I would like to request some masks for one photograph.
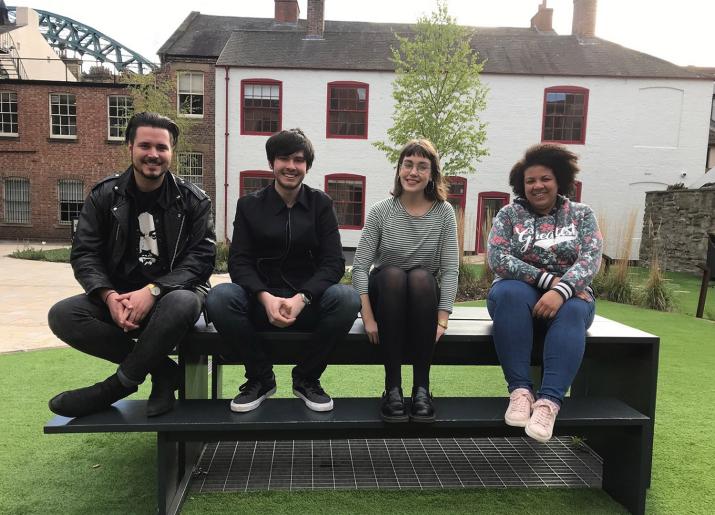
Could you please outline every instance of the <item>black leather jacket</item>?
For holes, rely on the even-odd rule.
[[[71,254],[71,263],[75,277],[88,295],[101,288],[116,288],[110,278],[116,277],[126,249],[132,242],[128,240],[132,210],[126,193],[132,172],[131,166],[126,172],[106,178],[95,185],[83,205],[73,243]],[[208,280],[214,268],[216,250],[210,199],[204,192],[194,185],[166,172],[168,208],[162,213],[160,229],[168,252],[168,272],[155,281],[163,291],[182,289],[208,290]]]

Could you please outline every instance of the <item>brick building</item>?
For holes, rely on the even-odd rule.
[[[87,194],[98,180],[128,166],[128,155],[123,141],[127,115],[126,107],[130,100],[125,86],[118,84],[15,80],[2,80],[0,84],[0,239],[24,240],[28,239],[69,240],[71,220],[77,215]]]

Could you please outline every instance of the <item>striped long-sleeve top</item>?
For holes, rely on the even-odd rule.
[[[547,215],[539,215],[531,210],[528,201],[518,198],[500,210],[494,220],[488,242],[488,261],[497,278],[514,279],[526,282],[542,290],[554,289],[566,300],[581,291],[590,289],[591,282],[599,269],[602,255],[602,237],[594,213],[588,205],[570,201],[567,197],[558,196],[555,208]],[[552,287],[555,277],[560,277],[560,282]]]
[[[437,308],[451,313],[456,295],[458,275],[458,250],[455,214],[450,203],[438,200],[427,213],[421,216],[413,216],[408,213],[397,198],[390,197],[377,203],[371,207],[354,259],[353,268],[353,285],[359,294],[367,294],[369,273],[372,266],[380,267],[389,265],[396,266],[405,271],[418,267],[424,268],[434,275],[440,286],[440,299]]]

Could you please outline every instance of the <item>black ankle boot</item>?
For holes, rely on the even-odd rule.
[[[408,415],[405,407],[403,393],[400,387],[387,388],[383,394],[380,413],[382,420],[386,422],[408,422]]]
[[[435,409],[434,411],[432,396],[425,387],[417,386],[413,387],[410,413],[410,417],[414,422],[427,423],[433,422],[435,419]]]
[[[101,411],[108,408],[115,402],[132,394],[137,391],[137,386],[127,387],[120,382],[118,375],[114,374],[103,381],[91,386],[63,392],[52,398],[49,402],[49,407],[52,412],[65,417],[78,417]]]
[[[171,359],[167,358],[158,369],[151,373],[152,389],[146,407],[146,413],[148,417],[157,416],[172,410],[176,400],[174,392],[178,389],[180,380],[180,369]]]

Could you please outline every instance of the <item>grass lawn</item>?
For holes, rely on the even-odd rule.
[[[87,385],[112,373],[115,367],[67,348],[34,352],[0,355],[0,406],[2,414],[0,446],[0,513],[27,514],[63,513],[82,514],[109,513],[153,513],[155,496],[155,435],[147,434],[42,435],[42,426],[51,416],[46,403],[51,396],[64,389]],[[710,513],[715,502],[715,414],[711,401],[715,393],[711,372],[715,369],[715,323],[674,313],[662,313],[601,301],[597,313],[661,336],[661,349],[652,483],[647,502],[648,514]],[[234,513],[239,511],[269,513],[475,513],[624,513],[623,509],[600,490],[525,489],[493,490],[480,489],[467,491],[399,492],[368,491],[354,492],[217,494],[196,495],[187,500],[183,513]],[[502,395],[506,392],[498,367],[435,367],[432,383],[435,395]],[[379,367],[333,367],[328,368],[322,384],[336,397],[352,395],[379,396],[383,375]],[[289,368],[278,366],[279,395],[289,396]],[[225,392],[233,392],[241,380],[239,366],[226,373]],[[149,388],[144,385],[139,394],[146,396]]]

